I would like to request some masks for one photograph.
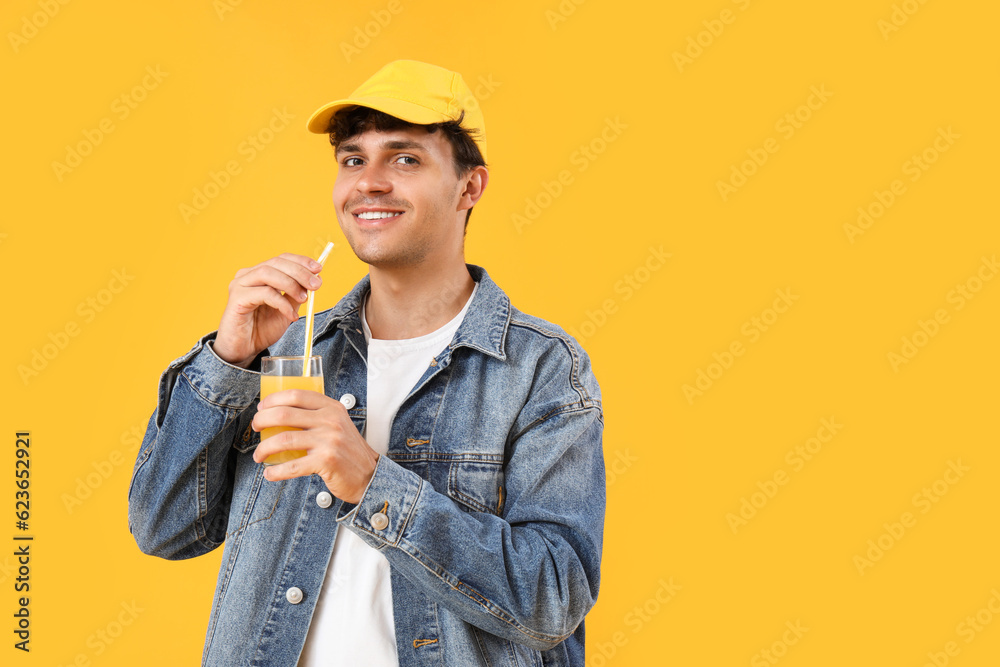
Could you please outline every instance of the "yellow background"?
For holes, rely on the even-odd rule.
[[[997,332],[1000,280],[975,281],[1000,250],[997,208],[997,5],[983,2],[720,0],[660,4],[595,0],[487,3],[407,0],[346,3],[178,2],[11,0],[2,9],[3,152],[0,251],[4,291],[0,491],[0,627],[2,664],[189,665],[199,661],[221,551],[184,563],[142,556],[127,531],[126,494],[138,439],[155,404],[158,373],[218,323],[234,272],[285,251],[317,255],[327,238],[338,242],[316,300],[327,309],[364,274],[339,235],[329,197],[336,167],[325,138],[303,130],[313,109],[347,93],[390,59],[416,58],[459,70],[480,97],[488,128],[491,182],[471,221],[466,257],[486,268],[520,308],[578,332],[604,390],[609,488],[600,601],[587,619],[588,665],[924,665],[995,665],[1000,657],[1000,621],[987,606],[1000,583],[998,564]],[[14,432],[31,433],[31,654],[13,650]],[[180,213],[230,160],[241,170],[188,222]],[[103,123],[114,127],[71,172],[53,168]],[[252,157],[243,142],[269,126],[276,111],[295,117]],[[859,236],[844,229],[878,199],[894,201]],[[787,456],[819,433],[829,440],[798,470]],[[891,363],[922,324],[932,332],[906,364]],[[732,167],[754,173],[723,199],[718,183],[732,178]],[[716,376],[702,395],[684,394],[702,371]],[[745,499],[760,505],[745,524],[730,525]],[[900,538],[886,533],[908,511],[913,519]],[[868,566],[857,563],[880,541],[888,548]],[[793,297],[784,313],[770,312],[780,291]],[[37,376],[20,374],[45,350]],[[927,152],[927,170],[914,172],[912,159]],[[976,294],[959,306],[957,284]],[[830,439],[822,419],[842,425]],[[801,118],[790,137],[786,113]],[[733,342],[743,353],[726,361]]]

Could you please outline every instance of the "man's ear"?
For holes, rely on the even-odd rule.
[[[489,181],[489,174],[487,168],[483,166],[477,166],[470,170],[464,178],[461,194],[457,210],[467,210],[472,208],[482,196]]]

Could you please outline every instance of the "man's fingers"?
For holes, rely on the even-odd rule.
[[[298,254],[290,253],[283,253],[278,257],[299,263],[311,270],[318,270],[322,266],[316,261],[310,257]]]
[[[269,265],[262,265],[236,280],[235,290],[251,287],[267,286],[283,292],[300,302],[305,301],[307,297],[307,291],[297,280],[280,269]]]
[[[315,289],[321,284],[321,280],[310,267],[318,264],[315,261],[299,255],[289,255],[292,259],[283,255],[278,257],[267,260],[264,264],[269,265],[279,270],[295,279],[303,288],[310,289]]]
[[[262,440],[253,453],[253,457],[255,461],[260,462],[277,453],[288,450],[306,450],[308,446],[309,440],[304,430],[288,430],[271,436]]]
[[[298,320],[297,310],[298,302],[294,305],[290,302],[291,298],[288,294],[283,296],[276,290],[272,290],[266,299],[266,303],[277,309],[291,322]]]
[[[289,321],[296,321],[298,303],[293,304],[288,296],[282,296],[280,292],[273,287],[261,286],[257,287],[246,288],[241,298],[236,305],[236,313],[247,314],[253,312],[261,305],[266,304],[279,311]]]
[[[280,464],[269,466],[265,469],[264,474],[265,478],[269,481],[280,481],[304,475],[303,471],[308,469],[309,462],[306,460],[310,457],[307,456],[294,459]]]
[[[290,323],[298,320],[298,309],[308,298],[308,290],[319,288],[320,280],[315,274],[322,267],[311,258],[291,253],[284,253],[277,257],[273,257],[253,267],[238,269],[229,286],[229,295],[220,324],[214,349],[223,360],[245,367],[257,353],[280,338]],[[264,304],[270,307],[261,309]]]
[[[280,405],[261,409],[255,414],[251,424],[255,430],[260,431],[266,428],[277,427],[284,427],[304,429],[313,428],[321,422],[315,415],[314,410],[287,405]]]
[[[304,302],[307,298],[307,290],[316,290],[323,281],[312,271],[320,269],[319,264],[310,258],[289,253],[285,253],[278,257],[271,258],[253,267],[238,270],[230,284],[230,293],[236,292],[243,288],[250,287],[269,286],[284,292],[294,300]]]

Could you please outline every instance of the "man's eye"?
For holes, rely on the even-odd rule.
[[[420,162],[415,158],[411,156],[400,156],[397,158],[397,162],[401,162],[402,164],[409,165],[416,165]]]
[[[357,166],[361,159],[356,157],[351,157],[345,159],[343,163],[346,166]]]

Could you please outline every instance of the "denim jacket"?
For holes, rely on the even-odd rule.
[[[388,454],[381,457],[364,495],[355,506],[333,498],[317,474],[273,483],[263,479],[263,467],[251,459],[260,436],[249,427],[259,399],[259,361],[262,356],[302,354],[304,318],[290,325],[284,336],[245,370],[222,361],[211,348],[216,332],[206,335],[161,374],[157,403],[136,461],[129,490],[129,529],[143,552],[169,559],[185,559],[225,546],[204,646],[203,665],[294,666],[302,648],[338,530],[349,529],[389,561],[397,649],[401,666],[559,666],[584,664],[584,618],[598,595],[605,501],[601,397],[586,354],[561,328],[513,309],[506,295],[480,267],[467,267],[480,287],[451,343],[433,360],[393,418]],[[367,346],[358,312],[370,285],[367,276],[333,308],[315,315],[314,353],[322,356],[326,395],[356,397],[349,413],[359,432],[366,420]]]

